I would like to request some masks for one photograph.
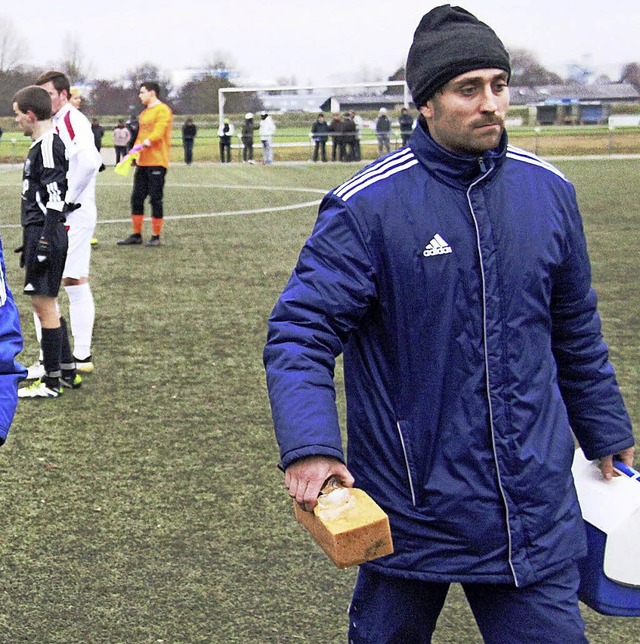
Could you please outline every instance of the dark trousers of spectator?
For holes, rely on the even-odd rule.
[[[337,160],[342,160],[343,154],[341,150],[342,147],[340,138],[335,136],[332,139],[332,161],[334,162]]]
[[[347,162],[351,162],[355,160],[355,143],[354,139],[350,138],[343,141],[343,145],[342,156],[341,160]]]
[[[133,188],[131,198],[131,213],[135,215],[144,213],[144,202],[147,196],[149,197],[151,206],[151,216],[154,218],[163,218],[163,191],[165,182],[165,178],[167,169],[161,166],[137,166],[134,177]]]
[[[126,145],[124,146],[114,146],[115,150],[116,160],[116,164],[120,162],[120,161],[127,153],[127,147]]]
[[[323,162],[327,162],[326,147],[326,140],[320,140],[315,142],[313,157],[313,161],[317,163],[320,153]]]
[[[243,162],[253,161],[253,140],[243,139]]]
[[[353,143],[353,161],[361,161],[362,157],[361,155],[361,151],[360,140],[359,139],[355,139]]]
[[[390,153],[390,134],[385,132],[377,134],[378,146],[378,150],[380,157],[385,153]]]
[[[184,159],[186,164],[191,164],[193,160],[193,156],[194,140],[192,139],[184,139],[183,141],[184,155]]]
[[[219,144],[220,152],[220,158],[222,163],[229,163],[231,160],[231,145],[230,141],[226,142],[221,140]]]
[[[411,132],[407,133],[401,133],[402,143],[402,147],[406,146],[411,135]]]

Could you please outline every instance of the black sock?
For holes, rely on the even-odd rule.
[[[73,357],[69,340],[66,322],[65,318],[61,316],[60,318],[61,330],[61,344],[60,367],[65,376],[71,375],[75,375],[75,361]]]
[[[58,386],[59,382],[58,380],[61,374],[60,365],[62,330],[60,326],[56,328],[42,328],[42,335],[41,346],[43,354],[43,363],[45,371],[45,376],[43,379],[46,384],[50,386]]]

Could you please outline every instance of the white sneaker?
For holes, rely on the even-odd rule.
[[[45,372],[44,365],[39,361],[35,362],[35,363],[28,367],[28,371],[27,375],[26,380],[38,380],[45,376]]]
[[[56,398],[62,394],[62,390],[58,388],[53,388],[48,386],[41,380],[37,380],[29,386],[18,389],[18,398]]]
[[[74,356],[74,360],[76,365],[76,371],[84,373],[91,373],[94,369],[94,365],[92,361],[92,355],[90,355],[84,359],[80,360]]]

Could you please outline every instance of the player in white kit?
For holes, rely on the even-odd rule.
[[[89,283],[91,244],[97,221],[96,194],[96,179],[102,160],[96,148],[90,124],[87,118],[69,102],[70,90],[69,80],[61,71],[47,71],[36,79],[36,84],[44,88],[51,96],[54,127],[64,143],[69,162],[67,202],[81,206],[68,214],[66,222],[69,244],[62,283],[69,299],[69,314],[73,347],[73,353],[78,371],[87,373],[94,369],[91,349],[95,312],[94,300]],[[40,378],[43,367],[39,362],[30,367],[28,378]],[[40,341],[39,325],[36,321],[36,332]]]

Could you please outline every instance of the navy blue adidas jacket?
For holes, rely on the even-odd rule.
[[[18,399],[17,395],[18,383],[26,377],[27,370],[14,359],[21,351],[23,347],[23,340],[20,327],[19,314],[12,294],[6,282],[6,273],[2,245],[0,241],[0,445],[4,444],[15,413]]]
[[[421,125],[414,132],[407,146],[377,161],[325,197],[313,233],[303,248],[294,272],[272,313],[264,356],[275,428],[283,467],[304,455],[325,454],[344,460],[333,385],[334,359],[343,351],[347,400],[348,466],[358,486],[366,490],[389,514],[396,553],[364,565],[386,574],[432,580],[530,584],[585,553],[585,538],[570,470],[574,448],[572,429],[589,459],[611,454],[634,444],[631,428],[601,334],[583,230],[573,187],[558,170],[529,153],[507,146],[507,139],[481,159],[455,155],[438,146]]]

